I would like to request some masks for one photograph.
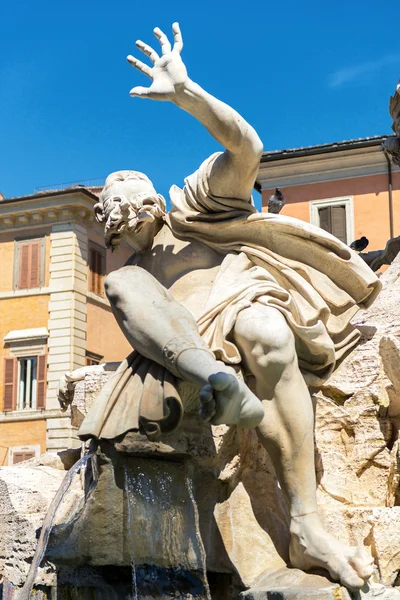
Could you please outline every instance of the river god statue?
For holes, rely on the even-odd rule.
[[[317,387],[327,380],[339,362],[357,343],[360,334],[349,322],[359,307],[369,307],[380,290],[380,282],[359,256],[332,235],[307,223],[282,215],[257,212],[251,197],[263,146],[256,132],[237,112],[199,87],[189,76],[181,57],[183,43],[179,24],[173,24],[174,46],[158,27],[153,31],[161,46],[160,56],[153,48],[139,40],[136,45],[150,60],[151,66],[129,55],[128,62],[152,81],[149,87],[133,87],[130,96],[171,102],[197,118],[226,150],[211,155],[185,182],[183,189],[173,186],[170,191],[172,210],[166,212],[166,203],[146,175],[130,170],[110,174],[95,209],[98,220],[104,224],[106,244],[115,252],[123,239],[135,250],[127,265],[107,276],[105,283],[106,292],[118,323],[135,351],[125,360],[87,416],[79,431],[82,440],[90,437],[112,439],[131,429],[140,428],[154,438],[178,426],[182,413],[178,387],[182,380],[198,387],[201,417],[209,423],[256,427],[260,441],[272,457],[281,486],[290,502],[291,524],[290,565],[305,570],[319,567],[328,570],[332,578],[351,588],[361,588],[372,573],[372,560],[365,548],[345,546],[325,532],[317,512],[314,456],[313,411],[308,386]]]

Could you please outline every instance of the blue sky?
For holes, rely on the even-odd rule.
[[[185,176],[195,170],[204,158],[219,149],[218,145],[194,119],[173,105],[129,97],[132,86],[145,84],[146,78],[125,62],[128,54],[140,55],[134,46],[138,37],[157,47],[152,31],[156,25],[170,34],[172,21],[179,20],[184,38],[183,57],[191,77],[211,93],[235,107],[258,130],[266,151],[390,133],[388,102],[400,76],[400,47],[397,28],[399,14],[393,1],[360,0],[327,2],[289,0],[285,2],[218,0],[137,1],[71,0],[67,2],[21,0],[1,3],[0,18],[2,25],[0,56],[0,191],[7,197],[33,193],[36,187],[105,176],[115,170],[132,168],[147,173],[164,196],[173,183],[181,185]]]

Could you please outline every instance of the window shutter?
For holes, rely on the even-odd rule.
[[[89,287],[89,291],[94,291],[95,289],[95,252],[93,248],[90,248],[89,253],[89,268],[90,274]]]
[[[19,281],[18,285],[19,289],[28,289],[28,284],[30,277],[29,268],[30,264],[29,257],[30,252],[29,251],[29,244],[20,244],[19,268]]]
[[[343,205],[333,205],[322,208],[318,210],[319,215],[320,227],[333,235],[343,242],[347,244],[346,223],[346,207]]]
[[[19,249],[19,270],[18,289],[26,289],[35,288],[40,286],[40,268],[41,242],[30,242],[28,243],[21,243]]]
[[[96,294],[99,294],[99,278],[101,265],[100,256],[99,252],[96,250],[94,250],[94,263],[95,279],[95,283],[94,290]]]
[[[17,378],[17,358],[5,358],[4,369],[4,394],[3,411],[10,411],[15,410],[16,406]]]
[[[103,294],[103,284],[104,264],[104,257],[102,252],[98,252],[98,291],[97,293],[101,295]]]
[[[330,207],[326,207],[324,208],[320,208],[318,212],[319,212],[319,216],[320,226],[323,229],[328,232],[331,232],[330,221]]]
[[[35,457],[35,454],[32,452],[14,452],[13,455],[13,464],[17,464]]]
[[[36,405],[37,409],[45,409],[46,385],[47,358],[47,355],[41,355],[37,357],[37,386]]]
[[[30,269],[28,287],[33,288],[39,287],[40,283],[40,243],[35,242],[35,243],[30,244]]]
[[[103,276],[105,272],[105,259],[104,254],[99,248],[99,250],[93,247],[89,251],[89,267],[90,273],[89,286],[89,290],[97,294],[102,295],[103,293]]]
[[[345,206],[331,206],[331,233],[344,243],[347,243],[346,228],[346,211]]]

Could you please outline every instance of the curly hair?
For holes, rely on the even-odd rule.
[[[124,232],[129,232],[133,233],[140,222],[164,218],[166,211],[166,202],[162,195],[157,193],[150,179],[144,174],[140,172],[126,170],[112,173],[107,178],[103,189],[99,197],[100,201],[94,207],[95,216],[97,221],[104,224],[104,230],[106,247],[111,247],[113,251],[117,250]],[[108,194],[109,191],[116,182],[122,182],[128,179],[134,179],[142,181],[148,184],[149,191],[136,194],[133,198],[129,198],[122,197],[121,201],[114,202]],[[111,202],[106,202],[109,198]]]
[[[100,195],[100,201],[104,201],[106,196],[106,192],[111,188],[114,183],[118,182],[122,182],[129,178],[132,179],[142,180],[151,185],[155,192],[155,190],[152,181],[143,173],[137,171],[129,170],[122,170],[115,172],[111,173],[106,179],[103,189]]]

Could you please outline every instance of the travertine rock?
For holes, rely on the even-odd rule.
[[[345,360],[329,381],[314,397],[316,409],[316,460],[319,509],[327,530],[336,537],[351,545],[367,545],[375,559],[376,569],[373,579],[377,585],[365,597],[399,598],[399,593],[393,589],[388,590],[378,585],[392,586],[398,583],[400,568],[400,505],[399,480],[400,474],[398,434],[400,419],[400,256],[382,278],[384,288],[378,299],[368,311],[359,313],[354,320],[363,333],[361,343]],[[223,468],[220,475],[231,491],[223,506],[217,507],[216,516],[224,541],[232,539],[236,542],[230,556],[245,584],[253,589],[244,598],[267,598],[265,589],[280,591],[282,598],[304,598],[312,596],[294,594],[289,578],[284,586],[288,590],[284,595],[280,586],[275,586],[272,578],[264,589],[264,595],[255,591],[261,584],[255,572],[275,568],[278,560],[287,560],[287,532],[288,514],[284,499],[276,480],[272,464],[252,433],[242,431],[235,439],[235,445],[226,433],[219,441],[220,455],[224,452]],[[234,515],[242,510],[244,515],[249,502],[255,519],[245,517],[246,525],[238,526]],[[346,598],[329,590],[320,598]],[[309,594],[313,584],[306,578],[301,585]],[[253,552],[253,562],[250,569],[247,558],[250,545]],[[260,540],[259,544],[251,544],[252,539]]]
[[[48,508],[62,481],[66,472],[59,467],[41,466],[30,466],[31,460],[17,466],[0,468],[0,574],[15,586],[21,585],[25,580],[36,546],[37,536]],[[68,516],[72,507],[82,498],[80,481],[78,477],[76,483],[58,511],[56,522],[65,520]],[[54,581],[54,567],[47,562],[43,568],[39,569],[37,580],[38,585],[51,585]]]

